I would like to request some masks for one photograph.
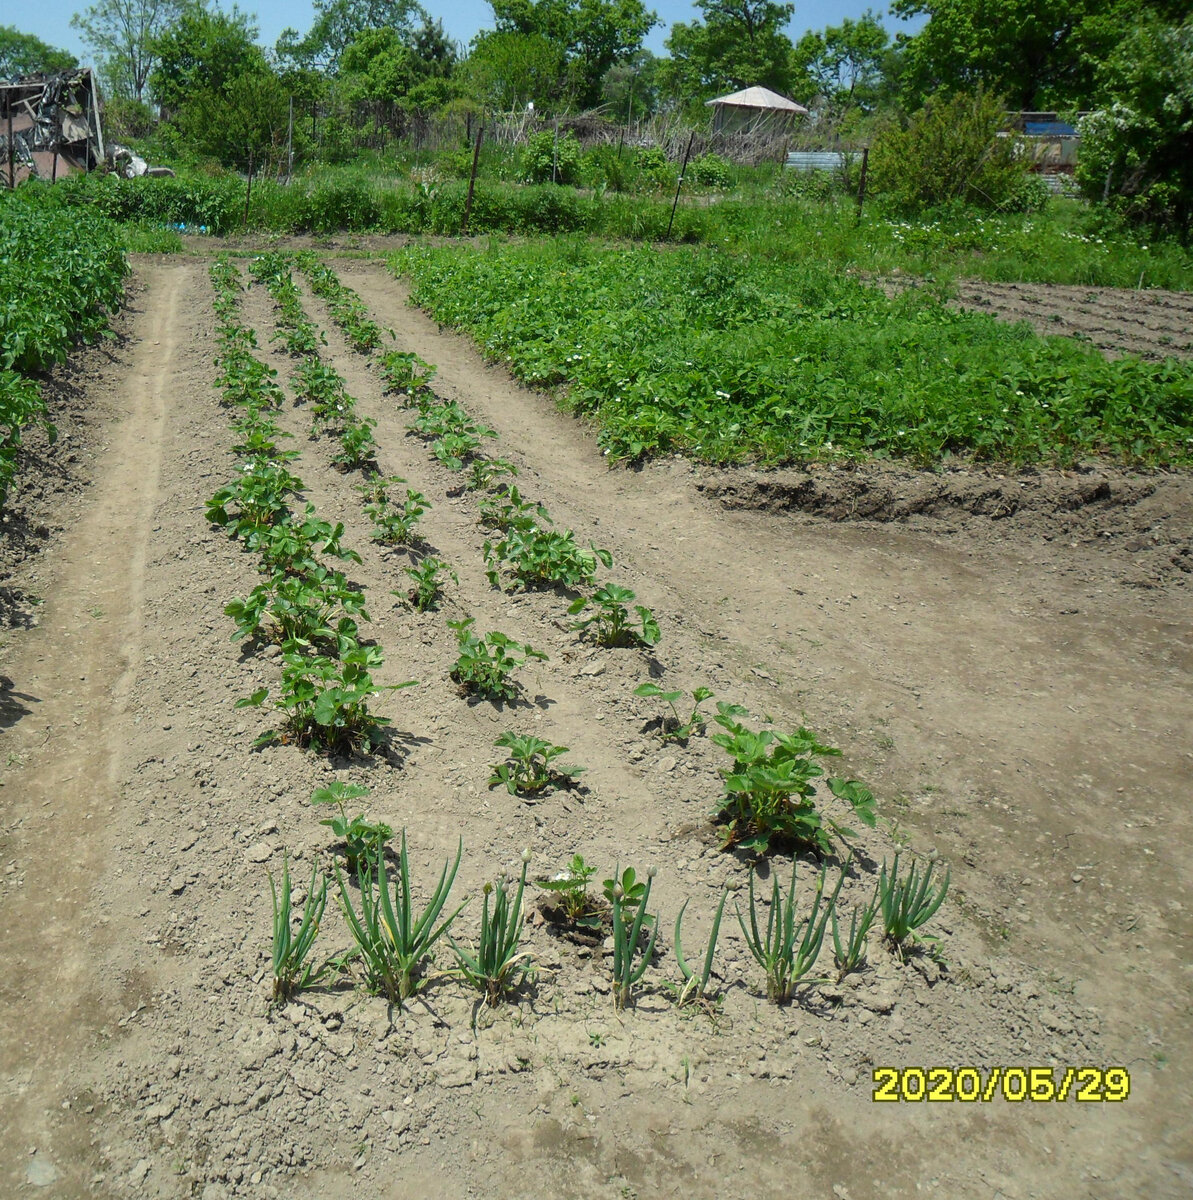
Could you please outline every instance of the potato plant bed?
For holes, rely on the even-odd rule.
[[[1068,465],[1096,454],[1127,462],[1189,464],[1193,455],[1193,368],[1175,357],[1151,363],[1130,356],[1108,361],[1087,345],[952,309],[925,287],[890,296],[829,265],[779,263],[716,252],[604,249],[561,242],[496,246],[483,253],[459,247],[413,248],[390,257],[391,268],[413,279],[413,297],[442,323],[470,332],[489,355],[532,386],[560,386],[568,408],[597,420],[602,448],[616,461],[679,452],[713,463],[752,461],[769,464],[868,457],[904,459],[929,467],[950,456],[979,461]]]
[[[126,713],[111,716],[124,747],[108,829],[115,851],[94,902],[115,937],[100,979],[106,1036],[81,1059],[64,1097],[90,1120],[96,1147],[79,1155],[96,1190],[145,1195],[336,1195],[406,1186],[452,1194],[668,1195],[909,1194],[926,1178],[959,1195],[984,1178],[1009,1193],[1057,1194],[1082,1169],[1143,1187],[1162,1176],[1150,1151],[1117,1159],[1109,1124],[1130,1140],[1135,1102],[1036,1106],[1016,1101],[874,1104],[874,1067],[1024,1067],[1125,1064],[1140,1047],[1108,1014],[1122,998],[1089,990],[1077,959],[1041,956],[1019,931],[1088,917],[1035,902],[1022,877],[1083,874],[1029,811],[995,808],[987,785],[942,785],[966,822],[939,828],[914,810],[877,732],[927,757],[936,743],[896,714],[825,674],[847,650],[780,646],[812,571],[788,572],[784,544],[754,530],[782,594],[738,573],[751,549],[692,500],[685,525],[671,525],[677,490],[661,470],[637,498],[633,476],[602,485],[546,403],[520,389],[508,415],[496,401],[509,386],[479,372],[461,388],[456,364],[406,329],[408,315],[369,303],[370,319],[399,336],[360,354],[286,263],[219,267],[215,291],[193,282],[197,335],[178,350],[191,383],[173,413],[146,555],[143,634]],[[384,742],[287,736],[289,716],[235,702],[278,687],[293,659],[344,664],[357,649],[377,651],[365,711],[385,729]],[[330,378],[375,439],[370,469],[341,469],[342,442],[297,394],[313,378]],[[505,635],[513,694],[488,695],[461,682],[462,641]],[[759,841],[759,817],[746,798],[786,794],[825,835]],[[311,583],[315,618],[292,621],[272,592],[259,616],[249,599],[285,548],[283,575]],[[250,474],[246,462],[289,473],[281,505],[210,498]],[[514,533],[571,534],[546,555],[562,579],[525,571]],[[888,939],[881,905],[858,940],[880,879],[912,884]],[[444,564],[435,606],[412,604],[410,571],[433,558]],[[310,901],[311,921],[272,943],[287,897],[295,919]],[[400,537],[375,536],[409,502],[422,510]],[[15,903],[34,882],[23,870],[0,884]],[[523,415],[543,425],[555,447],[517,433]],[[41,1155],[64,1165],[59,1116]],[[408,885],[413,922],[439,904],[423,932],[403,926]],[[225,402],[253,376],[261,403]],[[437,454],[434,444],[455,433],[477,443]],[[966,769],[977,771],[987,752],[972,735]],[[1048,1155],[1024,1112],[1048,1123]],[[1013,780],[999,803],[1023,805]],[[1099,924],[1106,952],[1123,952]]]

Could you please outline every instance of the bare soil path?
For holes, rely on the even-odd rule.
[[[371,547],[352,479],[331,470],[328,444],[308,441],[305,411],[286,409],[309,498],[363,556],[351,573],[366,589],[388,681],[423,681],[382,703],[402,737],[394,761],[325,764],[290,747],[248,751],[265,718],[233,709],[233,699],[276,679],[276,663],[231,644],[222,605],[253,585],[252,562],[202,520],[202,502],[235,468],[213,386],[210,292],[200,263],[146,260],[107,442],[83,513],[40,564],[46,599],[39,626],[10,637],[0,816],[0,1078],[1,1194],[344,1196],[365,1186],[382,1195],[749,1196],[1180,1196],[1191,1188],[1188,970],[1193,702],[1188,590],[1178,569],[1133,588],[1096,538],[1044,542],[1036,525],[1008,520],[980,537],[930,524],[838,523],[797,511],[726,507],[746,487],[672,461],[634,472],[607,470],[586,430],[405,304],[405,290],[375,263],[334,262],[403,347],[438,365],[436,390],[496,429],[525,494],[545,503],[557,524],[614,552],[613,577],[657,610],[665,635],[655,654],[593,651],[568,630],[557,595],[498,596],[484,580],[474,502],[406,431],[411,417],[382,395],[374,371],[331,331],[326,354],[377,426],[380,465],[428,494],[427,539],[459,572],[444,613],[413,616],[394,599],[406,558]],[[334,776],[370,785],[372,814],[410,830],[419,881],[464,837],[463,889],[473,890],[526,844],[547,871],[578,850],[600,867],[656,861],[664,937],[685,897],[701,936],[722,883],[745,873],[707,826],[720,754],[704,737],[671,749],[643,730],[654,709],[630,693],[650,675],[811,726],[845,749],[849,770],[873,784],[889,826],[859,839],[862,857],[879,862],[901,838],[951,864],[954,893],[940,916],[948,969],[875,952],[870,970],[785,1011],[764,1004],[737,929],[725,930],[723,1011],[716,1019],[678,1014],[657,982],[624,1017],[611,1012],[600,949],[573,946],[531,922],[540,979],[516,1004],[492,1016],[444,980],[391,1024],[382,1003],[347,988],[321,992],[267,1015],[269,901],[264,875],[289,849],[300,877],[331,858],[309,791]],[[1133,1091],[1125,1104],[874,1104],[873,1066],[1038,1066],[1129,1066]],[[510,711],[463,703],[445,679],[456,650],[443,620],[466,613],[548,651],[550,661],[523,675],[528,699]],[[496,733],[514,724],[571,747],[588,786],[529,805],[485,786]],[[244,308],[283,384],[290,364],[269,348],[270,304],[256,288]]]
[[[94,885],[113,870],[110,833],[128,814],[120,812],[128,697],[139,669],[143,629],[153,616],[145,611],[144,590],[150,521],[156,501],[167,400],[176,395],[182,309],[200,266],[145,269],[121,384],[116,393],[89,503],[65,534],[53,558],[42,618],[4,663],[13,685],[5,692],[4,861],[8,863],[0,921],[5,966],[0,973],[0,1054],[5,1082],[0,1091],[0,1142],[10,1150],[0,1188],[27,1181],[52,1183],[56,1195],[88,1193],[91,1173],[70,1114],[76,1067],[104,1023],[122,1018],[126,992],[101,970],[114,938],[129,937],[133,927],[94,919]]]

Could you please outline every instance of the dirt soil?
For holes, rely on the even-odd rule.
[[[1138,290],[964,280],[957,284],[957,302],[965,307],[991,312],[1002,320],[1027,321],[1039,334],[1078,337],[1111,354],[1134,354],[1152,360],[1193,355],[1193,295],[1156,289]]]
[[[329,440],[309,441],[304,410],[283,410],[308,498],[363,557],[349,573],[367,592],[385,683],[421,682],[376,701],[396,731],[390,755],[330,762],[288,745],[250,749],[272,718],[233,701],[278,680],[276,655],[234,643],[223,606],[255,585],[254,560],[204,520],[203,501],[234,472],[233,437],[214,386],[212,292],[203,260],[141,258],[118,342],[84,356],[52,394],[63,438],[37,452],[5,525],[0,890],[0,1195],[203,1197],[524,1196],[1134,1197],[1186,1197],[1193,1186],[1189,870],[1192,701],[1188,579],[1193,488],[1188,475],[1134,475],[1102,467],[1010,477],[962,471],[715,472],[668,460],[636,472],[606,467],[588,430],[406,304],[406,290],[375,262],[333,260],[403,347],[437,365],[436,390],[494,428],[524,495],[542,501],[558,525],[613,552],[612,578],[656,611],[664,636],[653,652],[596,649],[570,628],[563,595],[500,595],[485,581],[476,498],[409,433],[413,415],[384,395],[369,358],[351,352],[312,296],[307,309],[329,332],[325,354],[376,426],[380,466],[427,494],[426,539],[459,575],[440,613],[413,614],[400,599],[408,556],[373,545],[352,478],[333,469]],[[769,1005],[735,920],[724,922],[715,1009],[678,1009],[670,996],[673,918],[686,898],[691,947],[706,934],[721,888],[748,875],[709,823],[723,754],[706,736],[667,746],[651,730],[660,709],[632,693],[647,678],[688,691],[700,684],[789,728],[803,721],[845,752],[843,768],[874,787],[883,821],[857,838],[845,903],[866,898],[879,863],[901,846],[947,863],[953,887],[934,923],[940,954],[901,961],[872,938],[868,968],[842,982],[811,983],[787,1009]],[[369,815],[408,830],[416,894],[462,838],[461,899],[529,847],[542,876],[580,852],[600,870],[654,864],[663,950],[624,1014],[611,1005],[606,946],[560,937],[534,896],[526,935],[537,971],[509,1005],[493,1011],[442,972],[400,1013],[347,980],[270,1011],[269,884],[288,851],[298,881],[339,857],[309,795],[335,778],[370,786]],[[1126,1102],[875,1103],[874,1067],[1128,1068]],[[467,614],[550,655],[521,673],[524,699],[504,708],[464,701],[447,677],[457,650],[446,620]],[[569,746],[584,786],[527,802],[487,786],[497,734],[510,727]],[[271,344],[272,305],[254,285],[243,311],[284,384],[291,365]],[[349,943],[333,901],[319,937],[330,950]],[[465,942],[476,931],[476,900],[458,920]]]

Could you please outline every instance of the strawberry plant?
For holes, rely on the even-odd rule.
[[[341,652],[353,648],[358,640],[357,619],[369,621],[363,594],[351,586],[343,573],[314,564],[308,571],[298,576],[276,571],[270,579],[254,588],[247,598],[230,601],[223,611],[238,624],[231,640],[275,641],[294,651],[312,648],[330,642]]]
[[[493,701],[516,699],[520,689],[512,675],[513,671],[533,659],[546,661],[548,655],[515,641],[499,631],[492,631],[482,637],[473,633],[474,617],[450,622],[448,624],[456,633],[460,654],[451,671],[451,677],[465,691]]]
[[[340,815],[321,820],[320,824],[329,827],[343,845],[348,869],[354,873],[362,869],[371,869],[375,860],[383,853],[385,844],[392,836],[392,829],[384,823],[368,821],[363,813],[348,818],[345,802],[363,798],[369,794],[369,788],[336,780],[326,787],[315,790],[311,798],[314,805],[336,805]]]
[[[293,515],[275,524],[254,532],[246,541],[246,548],[260,555],[263,570],[267,572],[279,571],[296,575],[308,575],[314,572],[318,565],[316,556],[323,555],[359,564],[361,560],[359,553],[342,545],[343,523],[332,524],[316,517],[314,506],[308,503],[301,517]]]
[[[820,813],[815,802],[816,789],[812,781],[826,774],[813,758],[840,755],[840,750],[820,744],[810,731],[801,727],[789,735],[769,727],[755,733],[737,719],[744,712],[737,706],[719,704],[715,720],[724,732],[714,734],[711,740],[729,753],[733,765],[721,770],[726,790],[714,816],[726,826],[724,846],[738,846],[765,855],[773,839],[827,853],[831,850],[830,832],[843,837],[853,836],[853,831]],[[849,803],[855,815],[867,825],[873,827],[876,821],[873,795],[858,782],[829,777],[826,781],[833,794]]]
[[[495,479],[503,475],[516,476],[519,472],[515,465],[504,459],[497,458],[491,459],[477,456],[473,458],[469,465],[469,473],[467,486],[470,490],[479,491],[489,488]]]
[[[378,445],[372,432],[377,422],[371,418],[365,418],[359,421],[348,421],[342,428],[339,437],[341,448],[332,460],[341,470],[346,471],[369,468],[376,470],[375,456]]]
[[[445,432],[431,442],[431,450],[436,459],[451,471],[461,471],[481,445],[479,438],[467,430]]]
[[[686,718],[681,718],[677,704],[687,694],[681,690],[665,691],[653,682],[646,682],[635,688],[634,695],[645,698],[661,698],[671,710],[671,716],[662,718],[657,724],[663,741],[685,742],[694,732],[704,732],[704,721],[699,712],[700,705],[714,696],[708,687],[698,687],[691,694],[693,705]],[[745,715],[745,710],[732,709],[740,715]]]
[[[544,506],[540,503],[524,500],[516,486],[511,485],[499,495],[481,500],[479,506],[481,525],[501,532],[524,531],[540,526],[553,524]]]
[[[281,522],[289,513],[288,498],[299,495],[304,487],[301,480],[291,474],[282,463],[259,459],[246,463],[234,482],[216,491],[206,505],[207,520],[226,529],[231,536],[245,540]]]
[[[337,275],[312,253],[305,252],[296,256],[296,261],[310,283],[313,292],[327,301],[333,319],[343,332],[354,349],[360,352],[366,352],[380,345],[382,338],[382,329],[369,318],[367,308],[355,292],[341,283]]]
[[[413,608],[421,612],[431,611],[435,609],[441,596],[443,583],[441,575],[445,574],[458,584],[458,577],[441,558],[428,556],[412,566],[403,569],[415,585],[405,593],[406,598]]]
[[[311,402],[314,406],[314,416],[323,421],[334,419],[336,414],[344,412],[351,406],[346,397],[344,379],[331,367],[325,364],[316,356],[303,359],[290,376],[290,382],[295,394],[295,401],[300,404]]]
[[[484,560],[488,568],[486,576],[493,587],[505,590],[519,587],[526,589],[580,586],[593,582],[598,563],[611,568],[613,558],[609,552],[590,543],[588,550],[581,547],[570,530],[562,532],[531,526],[525,529],[511,529],[499,541],[486,540],[483,547]],[[502,579],[503,570],[509,579]]]
[[[661,635],[657,621],[649,608],[639,605],[634,607],[638,620],[632,623],[626,606],[635,599],[635,592],[615,584],[605,584],[590,597],[579,597],[568,608],[569,615],[577,615],[586,608],[593,607],[597,610],[571,627],[576,630],[591,632],[598,644],[607,647],[641,646],[647,648],[656,645]]]
[[[533,798],[550,786],[570,788],[585,768],[580,766],[557,764],[556,760],[568,753],[568,747],[555,745],[532,735],[521,735],[508,731],[496,739],[494,745],[508,750],[506,761],[493,766],[493,773],[489,780],[489,788],[504,785],[510,794]]]
[[[414,353],[394,350],[386,353],[379,358],[378,366],[386,391],[403,394],[409,397],[428,389],[437,369],[427,363]]]
[[[588,865],[580,854],[575,854],[566,869],[549,878],[538,882],[539,887],[557,897],[565,918],[572,925],[579,929],[596,931],[601,928],[605,909],[599,897],[590,894],[588,890],[589,881],[596,871],[596,867]]]
[[[256,738],[255,746],[291,741],[327,754],[373,750],[383,743],[388,720],[369,711],[368,702],[380,693],[416,685],[415,681],[383,686],[375,684],[370,672],[384,661],[379,648],[358,646],[343,653],[340,661],[321,655],[283,654],[281,690],[273,706],[286,717],[283,731],[271,730]],[[236,707],[261,706],[269,695],[269,688],[263,688],[236,702]]]
[[[376,475],[366,483],[358,486],[365,498],[364,513],[375,523],[370,537],[375,541],[389,545],[416,545],[421,540],[413,528],[430,506],[422,492],[407,489],[401,508],[396,508],[389,495],[389,488],[406,480],[396,476],[385,478]]]

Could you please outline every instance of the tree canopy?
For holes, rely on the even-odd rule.
[[[665,44],[671,55],[660,67],[664,87],[671,95],[692,102],[705,100],[724,92],[758,84],[785,95],[790,93],[797,78],[791,41],[783,31],[796,8],[793,3],[775,3],[770,0],[697,0],[696,6],[702,13],[705,20],[675,24]]]
[[[808,31],[796,44],[794,54],[795,65],[815,91],[829,100],[870,106],[875,101],[882,78],[882,70],[891,39],[875,13],[868,9],[858,20],[845,18],[840,25],[826,27],[823,32]]]
[[[291,27],[284,30],[278,40],[277,49],[280,58],[306,66],[316,65],[333,74],[338,71],[342,54],[364,32],[385,29],[392,29],[405,44],[410,41],[418,24],[431,24],[431,17],[417,0],[313,0],[315,19],[310,30],[303,36]]]
[[[4,79],[40,73],[49,74],[72,70],[78,65],[75,56],[66,51],[51,46],[34,35],[21,32],[14,26],[0,26],[0,78]]]
[[[1099,68],[1138,21],[1142,9],[1166,16],[1185,6],[1176,0],[893,0],[892,11],[901,17],[928,15],[927,25],[915,36],[899,35],[905,51],[904,85],[907,102],[914,104],[933,92],[962,90],[982,86],[1002,94],[1010,106],[1028,111],[1091,105],[1097,91]]]
[[[192,2],[168,29],[154,39],[152,46],[157,62],[149,80],[152,93],[166,114],[179,112],[197,95],[204,92],[219,94],[235,79],[249,73],[261,74],[266,71],[265,55],[255,43],[257,29],[250,16],[234,6],[229,13],[208,9],[204,3]]]
[[[183,7],[181,0],[97,0],[96,4],[71,18],[71,26],[79,31],[85,44],[94,52],[102,78],[110,95],[139,100],[143,99],[147,82],[156,62],[156,55],[152,48],[155,39],[177,18]]]
[[[657,22],[657,15],[645,7],[641,0],[490,0],[498,33],[522,35],[545,39],[562,49],[567,77],[567,89],[580,107],[590,107],[600,102],[603,77],[614,64],[627,60],[640,50],[645,36]]]

